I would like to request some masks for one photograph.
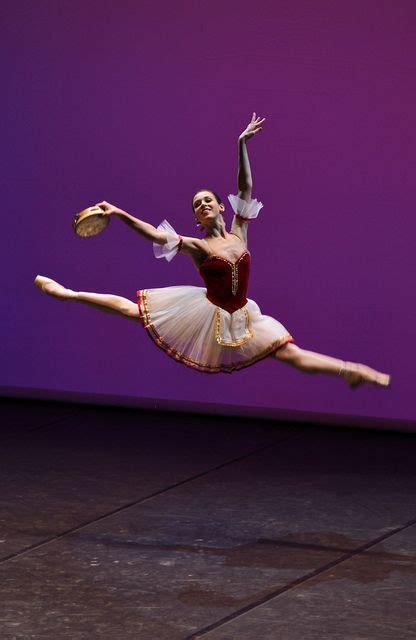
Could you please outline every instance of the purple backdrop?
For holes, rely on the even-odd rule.
[[[416,418],[413,401],[415,303],[413,253],[415,224],[413,218],[415,151],[415,2],[352,1],[225,2],[79,2],[57,1],[4,3],[2,38],[2,145],[5,152],[2,171],[3,251],[3,357],[0,385],[270,407],[406,419]],[[250,225],[250,243],[254,264],[249,295],[258,302],[263,312],[276,317],[291,331],[300,346],[350,360],[365,362],[393,374],[393,387],[387,391],[367,387],[352,393],[341,380],[303,374],[269,359],[233,375],[207,375],[194,372],[172,360],[154,346],[139,325],[71,303],[61,303],[40,294],[31,283],[37,273],[51,276],[76,289],[118,293],[134,300],[137,288],[200,283],[190,260],[180,255],[171,264],[153,259],[151,245],[115,219],[104,233],[88,241],[77,238],[70,227],[73,214],[103,198],[156,225],[166,216],[178,231],[191,236],[195,231],[189,200],[196,188],[210,186],[225,195],[236,190],[236,141],[254,109],[268,120],[262,133],[249,143],[255,195],[265,203],[259,219]]]

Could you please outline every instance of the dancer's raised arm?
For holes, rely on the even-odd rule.
[[[254,111],[251,120],[244,131],[240,135],[238,139],[238,197],[246,202],[250,202],[252,193],[253,184],[249,160],[246,141],[262,130],[262,125],[266,118],[258,118]],[[242,235],[246,242],[247,236],[247,221],[236,215],[232,224],[232,232]]]
[[[241,134],[238,139],[238,196],[245,200],[250,200],[253,185],[251,172],[246,143],[248,139],[252,137],[262,129],[262,125],[265,120],[257,117],[254,111],[250,122],[246,128]]]

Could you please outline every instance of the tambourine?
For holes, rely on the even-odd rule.
[[[81,237],[90,237],[96,235],[105,229],[108,225],[110,220],[110,216],[104,215],[104,212],[102,208],[98,206],[93,206],[83,210],[74,217],[72,224],[74,230],[77,235]]]

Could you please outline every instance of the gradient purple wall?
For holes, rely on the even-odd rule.
[[[415,350],[414,241],[415,97],[416,8],[413,2],[354,1],[214,2],[9,2],[3,5],[2,54],[2,145],[5,152],[1,174],[3,223],[3,360],[0,385],[248,405],[404,419],[416,419],[413,400]],[[263,312],[278,318],[291,331],[300,346],[347,359],[365,362],[394,375],[390,391],[368,388],[352,392],[338,379],[308,376],[272,361],[264,361],[239,373],[208,376],[194,372],[168,358],[152,344],[140,325],[41,295],[31,283],[37,273],[51,276],[76,289],[117,293],[134,299],[137,288],[200,283],[190,260],[180,255],[171,264],[153,259],[151,246],[115,219],[105,233],[87,241],[77,238],[70,227],[73,214],[103,198],[156,225],[165,217],[185,236],[195,232],[189,198],[197,188],[208,185],[225,195],[236,190],[236,139],[254,110],[268,119],[263,132],[249,143],[254,180],[254,193],[265,205],[260,218],[249,227],[254,266],[249,295],[258,302]]]

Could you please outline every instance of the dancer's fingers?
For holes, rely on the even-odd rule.
[[[95,207],[97,207],[97,213],[101,213],[103,215],[111,215],[114,209],[112,205],[105,201],[96,204]]]
[[[113,206],[108,203],[109,202],[103,201],[99,203],[98,202],[95,206],[99,207],[105,211],[106,211]]]

